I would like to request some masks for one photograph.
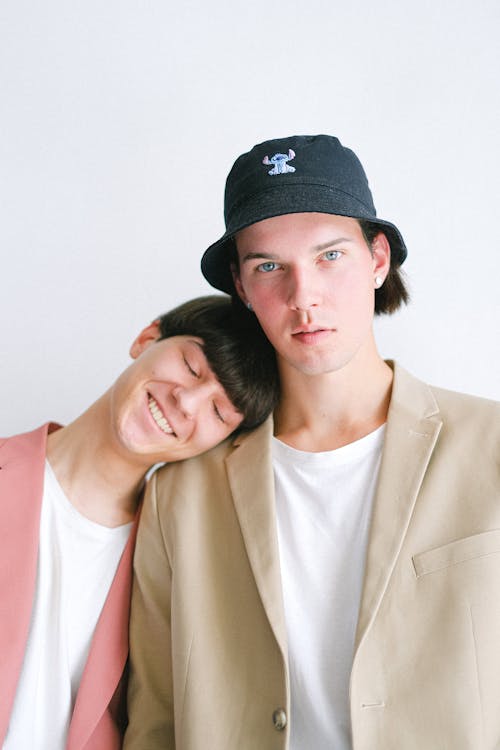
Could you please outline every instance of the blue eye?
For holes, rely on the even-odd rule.
[[[257,270],[260,272],[267,273],[274,270],[278,267],[277,263],[270,261],[261,264],[257,266]]]
[[[324,258],[329,261],[333,261],[338,259],[341,255],[341,252],[337,250],[329,250],[324,253]]]

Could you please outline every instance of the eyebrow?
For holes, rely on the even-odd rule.
[[[250,252],[245,254],[241,260],[241,264],[251,260],[279,260],[279,255],[263,252]],[[323,251],[342,243],[353,242],[353,239],[346,237],[341,237],[334,240],[315,246],[311,248],[311,254]]]

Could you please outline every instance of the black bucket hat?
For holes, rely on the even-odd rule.
[[[379,225],[386,235],[391,248],[391,264],[401,266],[407,255],[405,243],[397,227],[390,222],[377,218],[367,178],[361,163],[353,151],[343,146],[337,138],[329,135],[295,136],[262,142],[236,160],[227,178],[224,205],[226,233],[205,251],[201,263],[203,275],[212,286],[230,294],[235,292],[228,258],[236,232],[263,219],[291,213],[318,212],[364,219]]]

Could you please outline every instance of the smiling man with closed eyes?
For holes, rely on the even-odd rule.
[[[431,387],[379,355],[373,331],[373,315],[395,312],[409,298],[400,268],[408,253],[397,226],[377,216],[366,176],[356,155],[333,136],[292,136],[260,144],[237,159],[227,179],[225,198],[226,233],[202,256],[202,272],[212,285],[233,295],[243,320],[260,325],[276,352],[282,392],[272,418],[256,430],[157,476],[147,500],[137,548],[131,627],[131,682],[126,750],[442,750],[496,750],[500,745],[500,608],[498,592],[500,573],[500,409],[494,402]]]
[[[0,440],[0,602],[0,747],[4,750],[119,750],[126,721],[125,702],[128,647],[128,622],[134,543],[146,471],[154,464],[185,459],[207,450],[240,427],[253,427],[265,420],[277,399],[277,377],[274,353],[261,332],[253,336],[238,329],[228,296],[215,295],[192,300],[161,316],[141,332],[130,348],[133,361],[97,401],[66,427],[49,423],[31,432]]]

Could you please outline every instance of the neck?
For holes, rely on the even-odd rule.
[[[311,452],[333,450],[360,439],[385,423],[389,406],[393,375],[391,369],[374,349],[366,355],[354,359],[338,370],[316,375],[307,375],[280,362],[280,373],[282,381],[282,395],[275,414],[275,437],[297,449]]]
[[[107,393],[83,414],[67,426],[50,434],[47,443],[47,457],[56,476],[70,502],[87,518],[108,527],[113,527],[130,522],[134,517],[147,466],[132,463],[123,456],[115,445],[111,431]]]

